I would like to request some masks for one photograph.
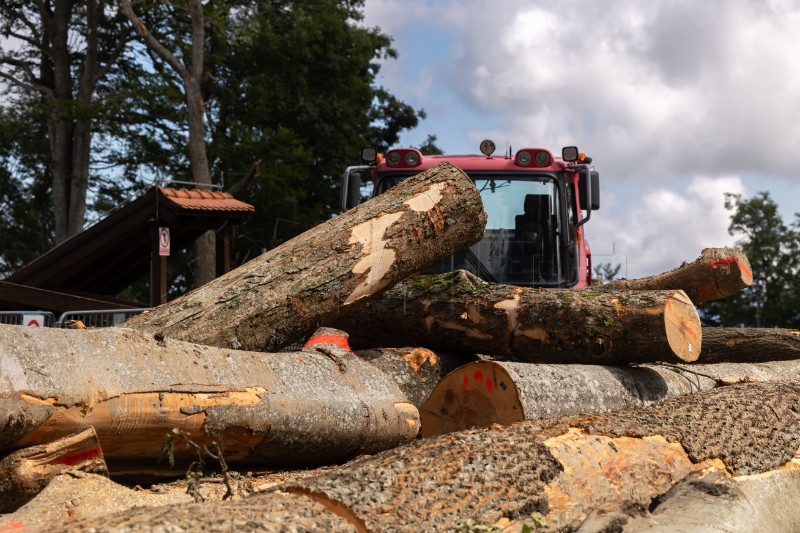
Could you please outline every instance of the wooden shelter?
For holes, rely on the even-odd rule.
[[[168,255],[161,255],[160,229],[169,229],[169,248],[174,251],[185,247],[206,231],[215,230],[217,254],[217,276],[230,270],[230,245],[233,225],[239,223],[255,209],[252,205],[237,200],[229,193],[198,189],[179,189],[150,186],[142,196],[113,212],[104,219],[60,244],[0,282],[0,309],[37,309],[61,312],[68,310],[109,309],[141,306],[119,300],[113,297],[150,270],[151,306],[166,302]]]

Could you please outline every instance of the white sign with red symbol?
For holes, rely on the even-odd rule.
[[[23,320],[22,325],[25,326],[40,327],[44,327],[45,320],[45,316],[41,314],[23,314]]]
[[[159,256],[170,256],[170,233],[169,228],[159,228]]]

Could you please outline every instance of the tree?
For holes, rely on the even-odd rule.
[[[744,199],[738,194],[726,194],[725,207],[732,212],[729,234],[742,236],[737,243],[744,251],[751,265],[753,273],[753,284],[737,294],[722,300],[705,304],[699,308],[706,323],[711,325],[765,327],[800,327],[800,246],[800,215],[790,227],[785,224],[778,212],[778,207],[767,192],[761,192],[752,198]]]
[[[603,282],[608,282],[614,280],[620,272],[622,265],[618,263],[614,268],[610,262],[605,262],[603,263],[599,263],[593,270],[596,275],[602,277]]]
[[[87,192],[90,180],[91,143],[99,112],[98,97],[103,94],[102,80],[122,56],[131,33],[122,27],[110,0],[40,0],[36,2],[9,1],[0,4],[1,31],[4,41],[0,54],[0,78],[8,85],[12,104],[28,110],[45,128],[48,144],[46,177],[51,191],[55,243],[60,242],[82,230],[85,219]]]

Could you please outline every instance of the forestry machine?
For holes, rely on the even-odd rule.
[[[413,148],[390,149],[384,156],[372,147],[362,150],[362,165],[348,167],[342,177],[341,201],[343,211],[353,207],[362,200],[362,184],[372,183],[371,197],[382,193],[404,179],[430,168],[443,161],[448,161],[463,170],[475,183],[481,195],[487,216],[486,232],[482,240],[465,251],[458,253],[428,272],[443,272],[458,269],[468,270],[487,281],[533,287],[584,287],[591,283],[592,266],[590,248],[584,236],[583,225],[590,219],[592,211],[599,209],[599,173],[591,167],[591,159],[573,146],[563,148],[561,158],[554,157],[550,151],[540,148],[525,148],[512,155],[511,149],[501,157],[493,156],[495,144],[486,139],[480,146],[481,155],[425,155]]]

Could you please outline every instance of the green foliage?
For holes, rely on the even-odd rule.
[[[743,236],[737,243],[742,249],[750,262],[753,274],[753,285],[723,300],[709,302],[698,307],[704,323],[710,325],[764,327],[800,327],[800,213],[791,225],[786,225],[778,213],[778,207],[767,192],[761,192],[752,198],[742,199],[740,195],[727,194],[725,206],[732,212],[729,233]]]
[[[204,3],[206,47],[202,88],[206,106],[208,158],[214,180],[228,188],[240,182],[259,161],[259,173],[236,197],[255,205],[257,210],[235,234],[233,263],[239,264],[330,217],[337,211],[339,174],[357,159],[362,147],[395,145],[402,130],[415,127],[424,113],[406,105],[376,83],[381,61],[397,57],[390,37],[379,30],[361,25],[364,0],[211,0]],[[0,275],[12,272],[53,245],[51,172],[49,167],[47,119],[54,116],[89,117],[93,130],[89,187],[90,222],[141,192],[147,183],[191,180],[187,149],[187,109],[180,78],[138,40],[129,41],[119,56],[114,55],[117,39],[132,28],[109,1],[100,23],[99,63],[107,68],[89,104],[78,104],[77,98],[45,101],[35,94],[9,100],[0,114],[0,223]],[[148,30],[186,64],[190,41],[189,16],[185,0],[166,2],[148,0],[134,3]],[[15,10],[23,9],[35,28],[40,22],[36,9],[14,1],[0,7],[0,16],[9,21]],[[76,2],[70,24],[75,35],[86,35],[85,2]],[[193,285],[191,263],[175,271],[177,281],[169,291]],[[79,72],[83,52],[78,46],[72,52],[74,74]],[[127,293],[140,301],[147,293],[141,282]],[[36,50],[30,50],[29,59],[37,60]]]

